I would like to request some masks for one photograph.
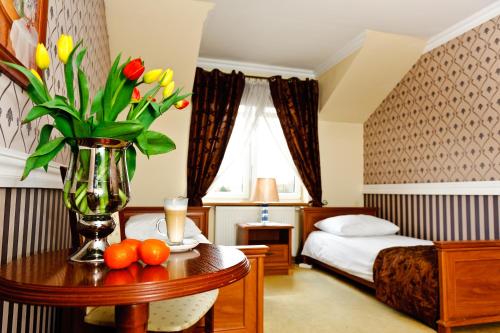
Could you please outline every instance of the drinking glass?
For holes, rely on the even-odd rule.
[[[160,219],[157,224],[157,231],[161,234],[167,237],[167,242],[171,245],[183,245],[185,224],[187,211],[188,202],[188,198],[180,197],[175,198],[168,198],[164,200],[164,209],[165,215],[166,229],[167,233],[163,234],[159,229],[159,225],[164,219]]]

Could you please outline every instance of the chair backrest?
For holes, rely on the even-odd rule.
[[[76,249],[79,248],[80,244],[80,239],[79,234],[77,229],[78,217],[76,213],[69,209],[68,209],[70,227],[71,237],[71,245],[72,249]],[[67,167],[61,166],[60,168],[60,172],[62,180],[63,184],[64,183],[66,174],[67,172]]]

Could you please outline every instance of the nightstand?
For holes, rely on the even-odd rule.
[[[237,237],[237,245],[266,245],[269,247],[269,251],[264,261],[265,273],[267,275],[284,274],[289,274],[289,270],[291,263],[291,232],[294,226],[287,224],[275,223],[269,222],[264,225],[260,223],[246,223],[238,224]]]

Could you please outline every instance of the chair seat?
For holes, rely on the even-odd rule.
[[[181,331],[195,325],[210,309],[214,304],[218,295],[218,289],[206,292],[178,298],[150,303],[148,326],[148,331],[167,332],[172,332]],[[86,323],[99,326],[114,326],[115,322],[115,310],[114,306],[103,306],[94,308],[86,315],[85,320]]]

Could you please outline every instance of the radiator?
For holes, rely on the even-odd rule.
[[[222,245],[236,245],[237,224],[239,223],[256,222],[260,220],[260,207],[252,206],[217,206],[215,209],[215,243]],[[269,207],[269,221],[273,222],[290,224],[294,225],[294,229],[292,231],[292,256],[296,256],[298,250],[299,238],[299,226],[298,209],[294,207],[278,206],[280,207]]]

